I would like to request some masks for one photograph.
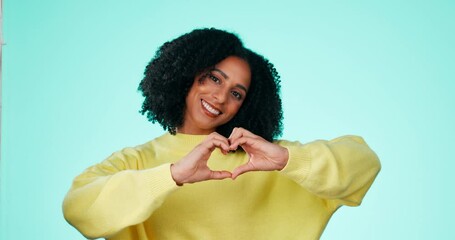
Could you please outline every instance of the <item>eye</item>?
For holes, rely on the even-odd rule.
[[[214,74],[209,73],[208,76],[212,81],[216,83],[220,83],[222,81],[220,79],[213,75]]]
[[[242,96],[239,92],[235,91],[231,91],[231,93],[236,99],[241,100],[242,98]]]

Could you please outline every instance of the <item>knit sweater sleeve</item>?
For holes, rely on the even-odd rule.
[[[72,185],[63,202],[63,212],[66,220],[88,238],[108,237],[129,226],[143,222],[161,205],[166,197],[177,187],[170,174],[170,164],[164,164],[141,170],[144,156],[135,148],[127,148],[112,155],[100,164],[91,167],[75,178]]]
[[[381,167],[378,157],[360,136],[344,136],[329,141],[319,140],[305,144],[297,142],[292,142],[280,141],[279,144],[287,148],[289,152],[289,157],[287,165],[280,171],[310,192],[328,201],[328,206],[334,209],[342,205],[356,206],[360,204],[364,196],[373,182]]]

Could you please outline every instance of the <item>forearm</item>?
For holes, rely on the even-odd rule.
[[[361,137],[353,136],[345,136],[329,141],[318,140],[307,144],[291,143],[282,143],[289,151],[290,157],[287,165],[281,172],[295,181],[309,191],[325,199],[337,199],[348,205],[358,205],[380,169],[380,163],[378,157],[368,146]]]
[[[160,206],[166,197],[177,187],[170,174],[170,167],[168,163],[154,168],[142,170],[124,170],[108,176],[93,177],[91,173],[86,173],[81,175],[76,178],[71,189],[64,200],[63,207],[64,215],[68,222],[79,230],[86,237],[91,238],[106,237],[115,233],[126,227],[137,224],[144,221],[151,215],[154,210]]]

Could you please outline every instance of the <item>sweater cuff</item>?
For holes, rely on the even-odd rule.
[[[287,148],[289,153],[289,158],[287,164],[280,172],[301,185],[305,180],[309,174],[311,169],[311,151],[308,145],[300,145],[298,146],[282,146]]]
[[[149,194],[151,194],[151,197],[156,197],[158,193],[158,195],[164,197],[175,191],[178,187],[172,177],[170,169],[170,163],[167,163],[154,168],[143,170],[145,181],[149,187]]]

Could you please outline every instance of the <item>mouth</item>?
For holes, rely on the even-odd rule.
[[[201,103],[203,107],[203,109],[210,115],[208,116],[215,117],[221,115],[222,113],[221,111],[213,106],[207,102],[205,100],[201,99]]]

